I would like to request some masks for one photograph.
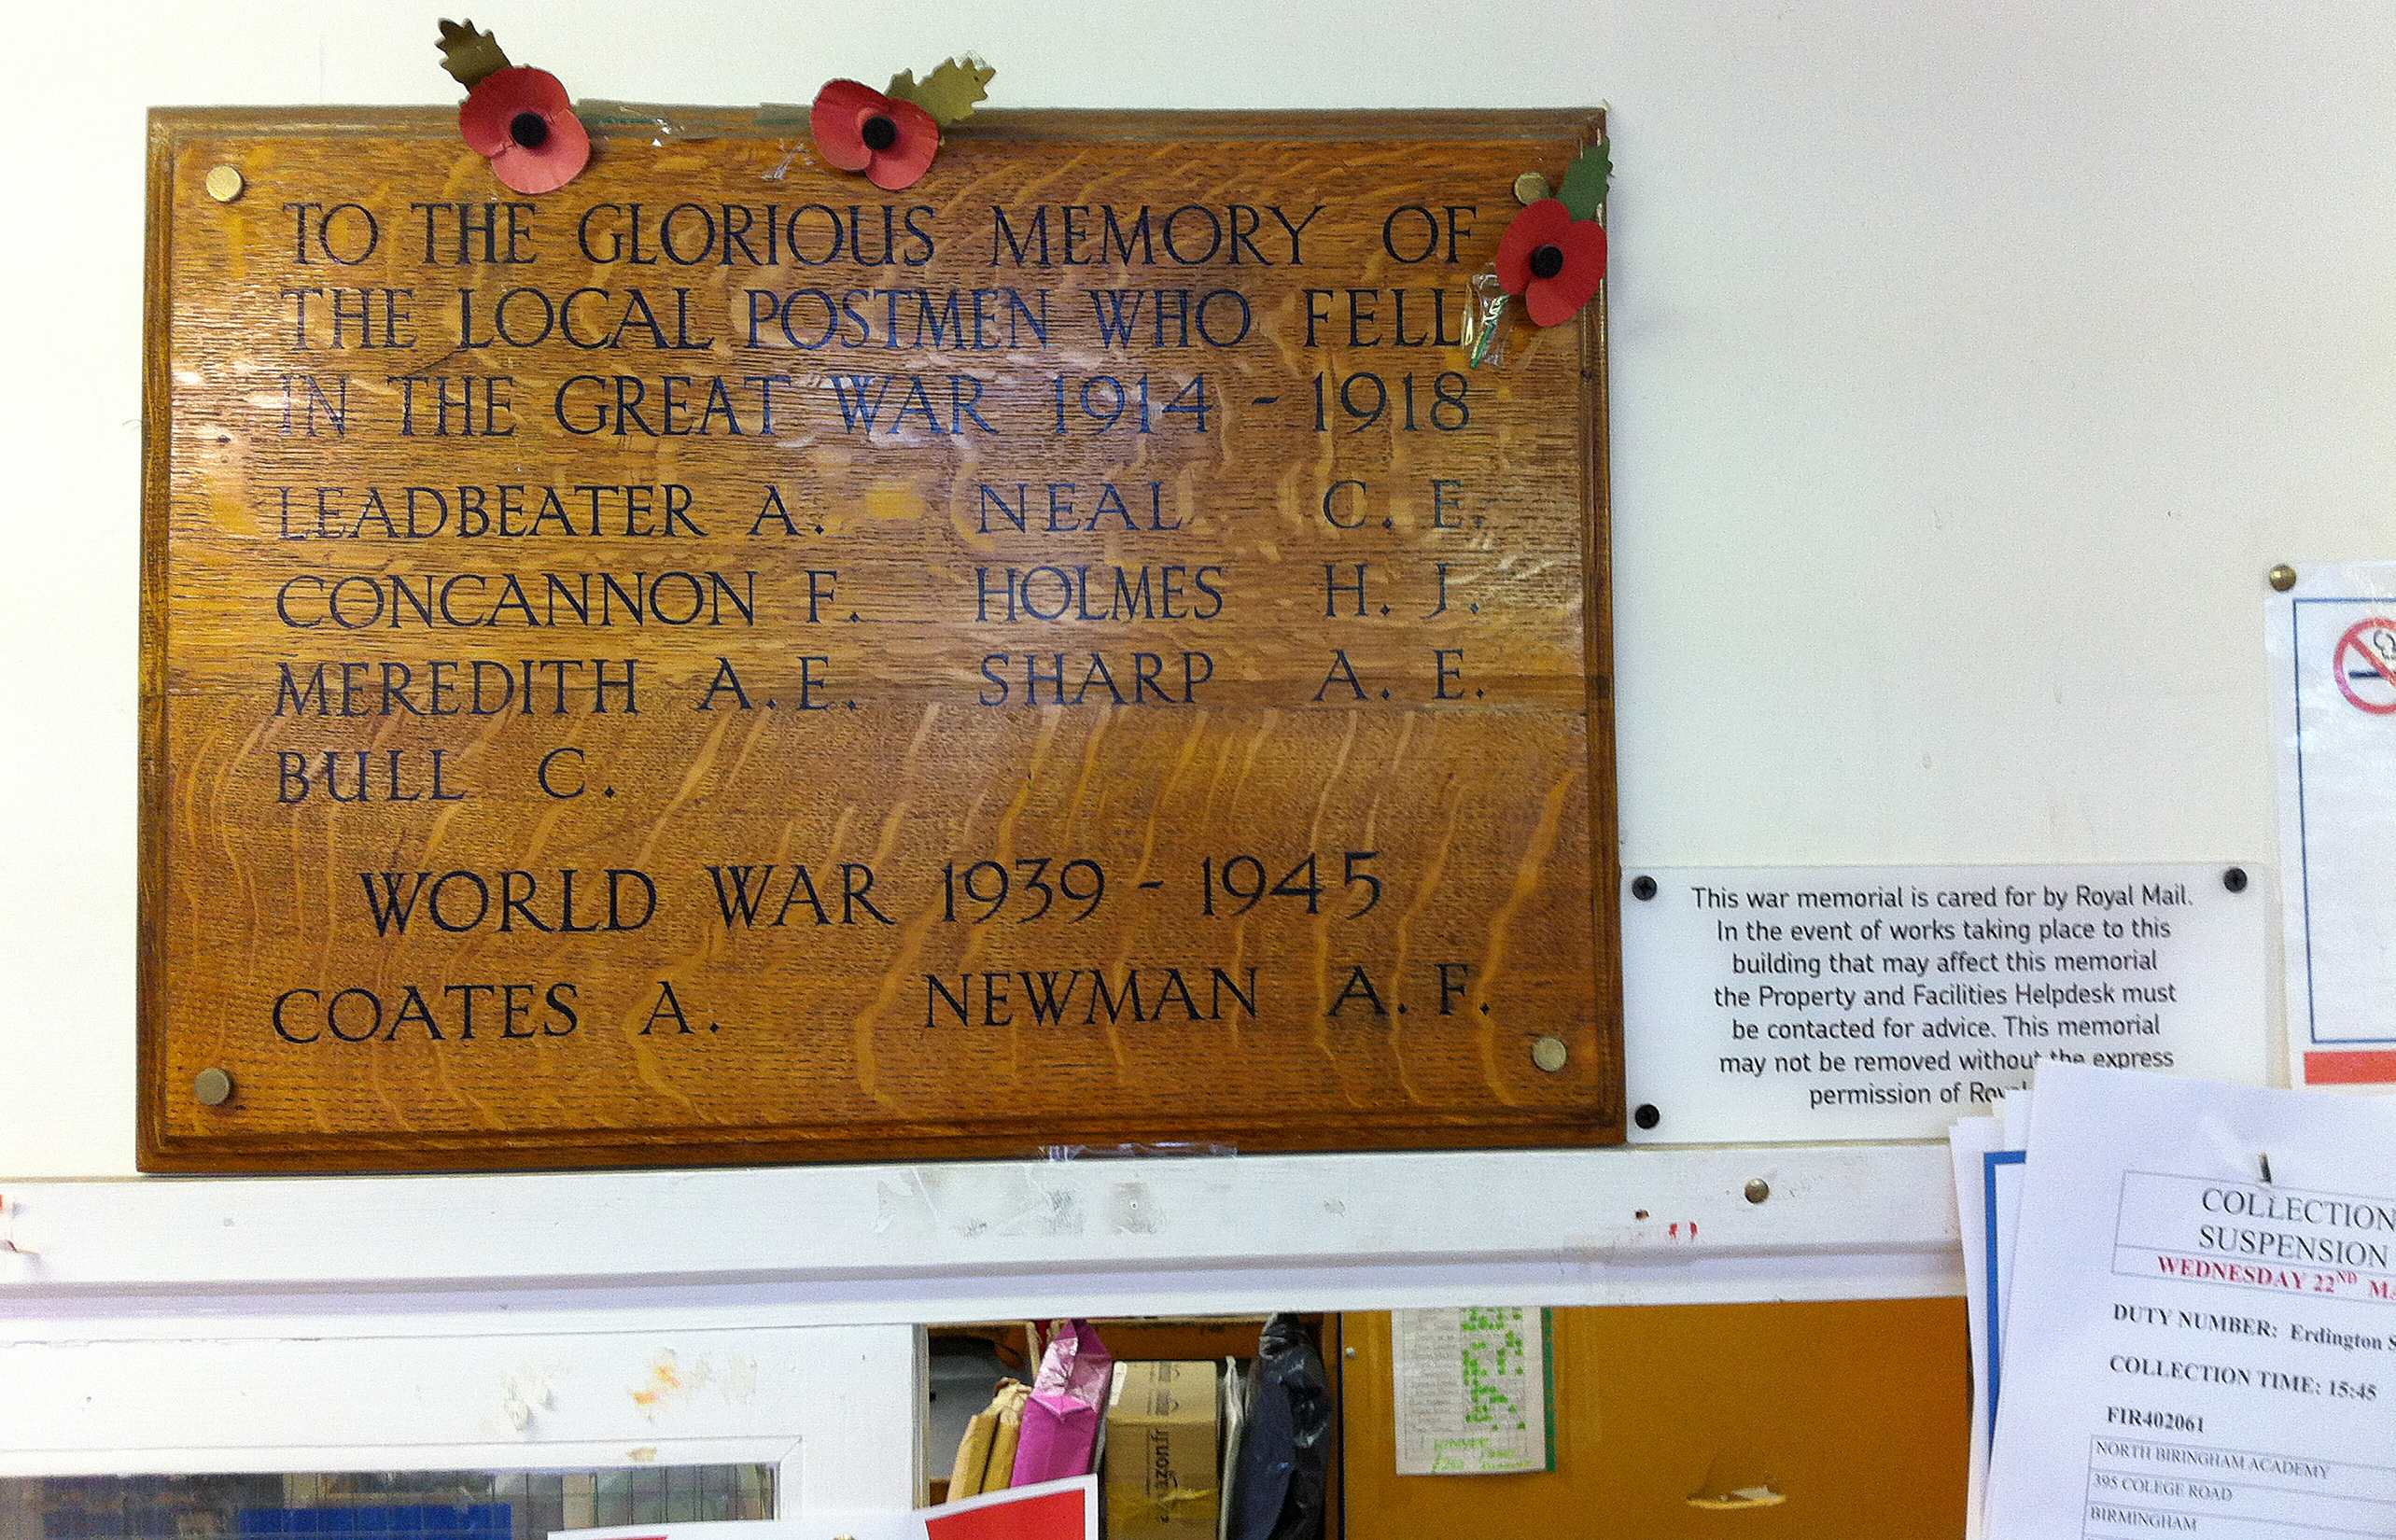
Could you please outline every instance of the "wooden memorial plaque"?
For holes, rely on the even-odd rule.
[[[1604,130],[1598,114],[984,114],[951,131],[930,175],[895,194],[820,164],[799,110],[596,110],[590,169],[556,194],[510,196],[442,110],[165,110],[152,119],[143,675],[141,1161],[150,1170],[469,1169],[1030,1154],[1045,1145],[1192,1142],[1250,1150],[1593,1142],[1620,1137],[1603,302],[1545,332],[1512,314],[1505,359],[1471,368],[1460,343],[1469,275],[1492,259],[1523,170],[1555,176]]]

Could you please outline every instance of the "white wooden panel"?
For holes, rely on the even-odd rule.
[[[1485,1301],[1555,1304],[1914,1295],[1957,1291],[1954,1208],[1941,1145],[1890,1145],[1039,1162],[493,1177],[173,1180],[11,1184],[6,1191],[8,1232],[35,1256],[0,1256],[0,1290],[19,1318],[162,1337],[185,1331],[196,1307],[222,1332],[274,1333],[295,1317],[330,1315],[350,1330],[405,1330],[408,1320],[524,1309],[586,1324],[638,1309],[643,1325],[931,1322],[1080,1313],[1366,1308]],[[1752,1179],[1769,1183],[1762,1204],[1743,1196]]]
[[[807,1506],[906,1505],[915,1500],[917,1458],[909,1432],[919,1390],[918,1333],[906,1327],[589,1333],[214,1337],[199,1317],[193,1334],[176,1340],[21,1339],[0,1345],[0,1475],[544,1467],[754,1463],[781,1466],[783,1501]]]
[[[928,1372],[924,1332],[918,1327],[818,1328],[787,1335],[807,1352],[807,1402],[800,1413],[805,1431],[800,1472],[785,1488],[785,1516],[824,1509],[870,1509],[918,1506],[927,1500],[922,1463]]]
[[[1260,1157],[480,1177],[98,1181],[9,1184],[0,1231],[23,1251],[0,1254],[0,1472],[622,1463],[645,1449],[668,1460],[783,1459],[791,1500],[817,1508],[909,1503],[920,1485],[921,1322],[1094,1314],[1248,1312],[1474,1303],[1589,1304],[1917,1295],[1960,1288],[1952,1191],[1941,1145]]]

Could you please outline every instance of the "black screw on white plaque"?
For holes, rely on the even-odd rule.
[[[2234,894],[2243,892],[2249,885],[2249,876],[2244,868],[2233,866],[2222,873],[2222,884],[2227,890]]]
[[[1660,1110],[1652,1103],[1643,1103],[1634,1110],[1633,1116],[1634,1123],[1643,1130],[1650,1130],[1656,1127],[1660,1120]]]
[[[1656,895],[1659,888],[1652,876],[1643,875],[1634,878],[1631,885],[1631,890],[1633,897],[1642,902],[1651,901]]]

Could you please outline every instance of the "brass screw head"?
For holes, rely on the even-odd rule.
[[[2272,567],[2267,574],[2267,581],[2276,592],[2290,592],[2296,584],[2298,576],[2293,567],[2287,564],[2280,564]]]
[[[1513,192],[1519,203],[1527,205],[1544,200],[1551,195],[1550,184],[1542,174],[1534,171],[1521,174],[1513,181]]]
[[[1542,1036],[1534,1042],[1532,1051],[1533,1059],[1537,1068],[1545,1072],[1553,1073],[1562,1070],[1569,1059],[1568,1046],[1559,1038],[1552,1036]]]
[[[1747,1182],[1744,1190],[1744,1197],[1752,1204],[1761,1204],[1769,1197],[1771,1190],[1767,1182],[1759,1177]]]
[[[209,171],[204,181],[205,189],[210,197],[220,203],[230,203],[242,196],[245,184],[243,175],[233,165],[220,164]]]
[[[198,1072],[193,1081],[193,1094],[201,1104],[213,1107],[221,1105],[231,1099],[234,1088],[232,1079],[227,1071],[219,1068],[210,1068]]]

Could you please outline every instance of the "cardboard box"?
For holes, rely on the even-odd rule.
[[[1208,1361],[1117,1362],[1107,1411],[1104,1479],[1107,1540],[1214,1540],[1220,1520],[1220,1489],[1217,1365]]]

